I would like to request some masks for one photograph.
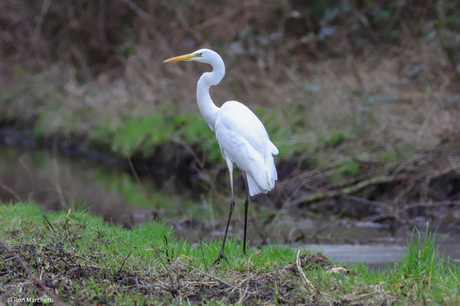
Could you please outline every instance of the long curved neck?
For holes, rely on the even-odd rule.
[[[222,61],[221,63],[213,66],[213,71],[204,73],[200,78],[197,85],[197,100],[198,106],[203,117],[213,131],[214,131],[215,127],[215,122],[217,114],[219,109],[214,103],[210,96],[209,89],[212,86],[217,85],[221,81],[225,74],[225,67]]]

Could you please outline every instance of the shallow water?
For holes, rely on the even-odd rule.
[[[0,149],[0,199],[4,202],[32,199],[46,209],[53,210],[68,209],[75,203],[83,203],[85,207],[90,207],[93,214],[101,215],[105,220],[123,224],[128,227],[156,218],[173,225],[177,236],[185,238],[192,243],[196,243],[203,238],[220,240],[222,235],[227,216],[225,208],[217,208],[209,204],[197,203],[188,198],[186,190],[180,196],[157,189],[152,179],[144,178],[139,182],[130,174],[115,167],[82,159],[71,158],[48,151],[32,150],[2,145]],[[298,210],[288,210],[262,209],[253,206],[249,209],[251,218],[248,225],[248,235],[251,245],[277,243],[322,250],[331,258],[344,262],[363,262],[376,269],[382,269],[399,261],[412,231],[409,227],[391,227],[369,222],[365,223],[344,221],[332,222],[313,220]],[[437,240],[440,244],[440,251],[454,261],[460,261],[460,227],[451,225],[438,229]],[[235,235],[242,238],[242,205],[238,203],[229,234],[230,239]],[[198,214],[210,216],[210,220],[193,217]],[[186,205],[194,207],[195,213],[190,213]],[[273,221],[265,222],[274,216]],[[195,212],[201,209],[203,213]]]
[[[104,177],[115,176],[123,180],[123,174],[115,169],[79,159],[74,159],[58,155],[48,151],[30,150],[6,146],[0,146],[0,181],[2,185],[0,189],[0,199],[4,202],[33,199],[43,207],[52,210],[67,209],[71,207],[73,203],[85,203],[90,206],[93,213],[103,215],[106,220],[117,219],[125,210],[125,202],[116,189],[111,186]]]

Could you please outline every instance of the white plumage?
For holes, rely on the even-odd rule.
[[[270,140],[268,135],[262,123],[252,111],[244,105],[236,101],[228,101],[218,111],[215,123],[215,131],[224,159],[235,164],[246,173],[248,181],[249,191],[251,196],[261,193],[266,193],[274,188],[277,177],[273,154],[278,154],[278,150]]]
[[[210,96],[209,91],[210,87],[219,83],[225,75],[225,66],[221,57],[214,51],[207,49],[202,49],[189,54],[169,59],[163,62],[184,61],[197,61],[212,65],[213,71],[204,73],[200,78],[197,85],[197,102],[201,113],[212,130],[216,132],[216,137],[221,149],[222,155],[226,161],[230,174],[230,178],[232,198],[228,220],[221,251],[214,263],[225,257],[224,250],[227,233],[235,201],[233,187],[233,165],[236,164],[243,172],[246,188],[244,237],[243,242],[243,253],[245,255],[247,219],[247,211],[249,203],[249,193],[251,196],[261,193],[266,193],[274,188],[275,182],[278,178],[273,156],[279,152],[275,145],[271,142],[264,126],[257,116],[245,105],[236,101],[229,101],[223,104],[220,108],[215,105]]]

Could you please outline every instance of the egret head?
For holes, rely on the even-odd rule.
[[[164,61],[164,63],[174,62],[179,61],[194,61],[201,62],[213,65],[214,64],[222,61],[221,57],[215,52],[209,49],[201,49],[196,51],[189,54],[184,55],[171,58]]]

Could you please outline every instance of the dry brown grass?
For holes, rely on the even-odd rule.
[[[101,120],[106,124],[117,125],[122,118],[154,113],[195,112],[195,86],[200,73],[208,68],[193,64],[162,65],[162,60],[176,54],[189,52],[206,45],[222,54],[227,65],[227,77],[211,92],[217,104],[232,99],[242,101],[254,109],[261,107],[277,112],[283,110],[277,118],[295,134],[278,141],[296,144],[306,140],[315,145],[319,137],[338,130],[359,127],[372,130],[369,136],[383,143],[400,141],[424,148],[437,144],[439,135],[459,130],[457,100],[458,84],[449,47],[455,45],[439,39],[442,34],[455,40],[457,33],[448,27],[438,28],[431,20],[443,21],[449,16],[456,16],[451,3],[441,4],[409,2],[397,10],[390,21],[402,34],[398,36],[399,43],[386,44],[385,23],[374,23],[370,29],[365,20],[377,4],[356,5],[355,20],[342,10],[335,21],[322,20],[331,26],[339,26],[330,40],[321,40],[317,31],[321,24],[319,18],[309,19],[308,9],[296,4],[273,1],[236,1],[231,9],[223,5],[165,1],[144,3],[130,0],[107,2],[71,1],[62,2],[44,1],[31,4],[6,1],[0,18],[5,24],[0,40],[4,43],[1,84],[7,97],[0,110],[6,118],[38,119],[45,134],[88,135]],[[292,127],[291,116],[304,111],[304,129]],[[375,39],[381,42],[357,49],[355,38]],[[407,26],[410,19],[416,26]]]
[[[230,99],[240,100],[258,112],[258,107],[265,107],[267,112],[283,110],[283,125],[290,125],[289,115],[304,109],[304,120],[309,131],[291,127],[299,134],[280,141],[301,142],[310,135],[314,141],[324,134],[360,126],[372,129],[368,135],[383,144],[395,141],[414,144],[421,148],[428,148],[437,145],[444,134],[459,131],[459,111],[453,76],[448,71],[448,63],[439,49],[429,45],[418,45],[413,50],[395,51],[384,55],[376,49],[369,50],[366,54],[351,61],[339,59],[307,63],[305,69],[308,73],[275,61],[276,77],[263,73],[254,62],[245,57],[229,54],[223,49],[221,53],[227,63],[237,63],[237,67],[229,64],[227,75],[223,82],[211,91],[217,104]],[[30,78],[27,82],[31,88],[25,92],[19,91],[7,110],[11,117],[31,117],[38,116],[46,134],[62,133],[66,134],[87,135],[101,119],[116,124],[125,116],[133,117],[158,112],[181,113],[198,112],[195,103],[195,88],[198,77],[205,68],[195,64],[188,64],[163,66],[162,60],[174,54],[163,52],[155,52],[146,47],[138,47],[135,54],[124,63],[125,72],[114,79],[103,73],[93,81],[83,84],[78,83],[73,69],[57,64],[47,71]],[[417,76],[410,77],[411,71],[417,64],[421,69]],[[36,99],[37,93],[41,99]]]
[[[386,175],[389,169],[399,169],[401,165],[442,144],[457,142],[460,128],[459,86],[454,62],[450,50],[459,34],[447,26],[438,29],[431,13],[411,2],[392,21],[404,30],[396,42],[383,40],[356,49],[355,39],[388,33],[377,27],[373,35],[368,29],[355,31],[344,22],[332,39],[323,42],[317,37],[318,20],[304,20],[307,13],[294,5],[285,7],[276,1],[239,1],[229,10],[222,6],[169,2],[141,3],[125,0],[111,2],[79,15],[71,15],[72,11],[91,4],[87,2],[52,2],[47,9],[46,1],[28,9],[13,1],[7,1],[7,8],[21,12],[0,36],[4,42],[10,42],[15,35],[19,43],[15,54],[13,45],[3,53],[0,114],[2,118],[34,124],[44,136],[60,135],[87,140],[101,127],[108,130],[121,126],[128,120],[154,114],[192,116],[201,121],[195,100],[195,87],[200,74],[209,68],[202,64],[190,63],[162,64],[164,59],[203,47],[213,48],[221,54],[227,66],[227,74],[222,83],[210,90],[216,104],[235,99],[245,103],[260,116],[281,153],[278,161],[290,160],[294,166],[279,171],[284,183],[278,184],[279,197],[285,200],[294,197],[299,190],[349,184],[376,175]],[[333,168],[344,161],[362,163],[359,174],[342,174],[340,183],[332,179],[343,170]],[[317,181],[309,187],[304,181],[306,170],[303,161],[318,159],[311,164],[326,172],[317,174]],[[402,18],[411,16],[416,26],[410,29]],[[58,36],[52,31],[57,24],[63,25]],[[337,144],[330,139],[338,135],[344,138]],[[447,155],[456,160],[458,152],[450,151]],[[27,20],[33,10],[39,18]],[[306,23],[299,27],[297,13]],[[448,43],[442,40],[442,34],[452,38]],[[447,157],[440,167],[450,167]],[[119,24],[110,24],[111,18],[119,20]],[[404,15],[412,9],[415,15]]]

